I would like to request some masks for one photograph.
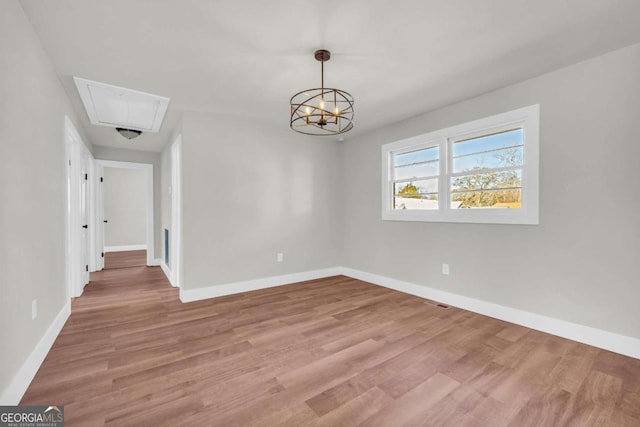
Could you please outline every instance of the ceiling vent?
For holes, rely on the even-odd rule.
[[[143,132],[158,132],[160,128],[169,104],[169,98],[120,87],[76,77],[73,77],[91,124],[113,127],[126,138],[131,139]],[[128,136],[118,129],[129,132]],[[131,132],[139,132],[132,136]]]

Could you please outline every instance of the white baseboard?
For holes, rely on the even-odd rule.
[[[160,264],[159,264],[166,277],[169,282],[173,287],[178,287],[174,283],[172,279],[172,275],[170,270],[169,268],[163,260],[160,260]]]
[[[413,295],[433,300],[484,315],[502,320],[561,337],[635,358],[640,360],[640,339],[622,335],[574,323],[480,300],[459,295],[391,278],[348,268],[342,268],[342,274],[357,279]]]
[[[189,290],[180,287],[180,298],[183,303],[211,298],[273,287],[310,280],[333,276],[342,274],[342,269],[338,267],[289,274],[226,284]]]
[[[4,405],[11,406],[18,405],[23,396],[48,353],[71,313],[71,309],[70,302],[67,302],[51,324],[43,336],[17,372],[10,383],[2,392],[0,396],[0,405]]]
[[[145,244],[142,244],[138,245],[131,245],[109,246],[105,246],[104,248],[104,252],[115,252],[126,251],[143,250],[147,250],[147,245]]]
[[[162,266],[163,262],[163,260],[158,258],[156,258],[146,264],[149,266]]]

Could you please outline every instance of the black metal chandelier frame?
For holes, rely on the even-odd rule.
[[[330,59],[330,52],[321,48],[314,53],[315,59],[321,62],[321,87],[300,91],[291,97],[291,114],[290,127],[294,130],[304,134],[317,136],[338,135],[353,129],[354,103],[353,97],[347,92],[337,88],[324,88],[324,63]]]

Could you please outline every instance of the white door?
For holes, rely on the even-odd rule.
[[[88,166],[88,159],[84,154],[82,157],[82,165],[80,192],[80,207],[79,205],[81,226],[80,247],[81,283],[81,287],[89,283],[89,234],[88,229],[89,225],[88,204],[88,181],[89,177]]]
[[[103,166],[96,162],[96,172],[95,177],[96,183],[95,187],[96,195],[95,199],[96,203],[96,219],[95,224],[96,228],[95,232],[96,252],[96,270],[100,270],[104,269],[104,240],[105,228],[107,221],[104,214],[104,193],[103,189],[104,181],[104,170]]]
[[[69,169],[68,180],[68,251],[67,255],[69,290],[69,297],[77,297],[81,295],[84,287],[89,281],[89,231],[88,211],[90,195],[88,187],[89,175],[89,166],[92,158],[91,154],[82,141],[71,121],[67,119],[65,125],[68,154],[68,165]]]

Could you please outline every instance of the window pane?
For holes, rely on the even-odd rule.
[[[423,209],[438,209],[438,178],[422,180],[406,183],[394,183],[394,209],[406,210]]]
[[[493,151],[485,152],[457,158],[453,158],[453,172],[456,173],[470,171],[474,169],[489,169],[514,166],[522,166],[524,147],[512,147]]]
[[[394,180],[399,180],[417,178],[439,175],[439,160],[420,163],[416,163],[394,167]]]
[[[402,166],[417,163],[419,163],[436,160],[439,158],[439,147],[437,146],[427,148],[400,154],[393,154],[393,166]]]
[[[522,169],[521,170],[507,171],[473,174],[452,178],[451,183],[451,208],[467,207],[465,208],[480,207],[500,207],[521,208]]]
[[[468,208],[503,208],[520,209],[522,205],[521,189],[514,189],[510,190],[487,190],[468,192],[460,192],[452,194],[451,209]]]
[[[452,192],[459,191],[493,189],[505,189],[522,186],[522,169],[508,171],[492,172],[479,173],[460,176],[451,179],[451,188]]]
[[[521,128],[498,133],[474,138],[457,142],[453,144],[453,150],[452,155],[455,157],[482,152],[483,151],[519,146],[524,144],[524,130]]]
[[[420,199],[401,197],[394,197],[394,210],[425,210],[438,209],[438,203],[437,196],[433,199]]]

